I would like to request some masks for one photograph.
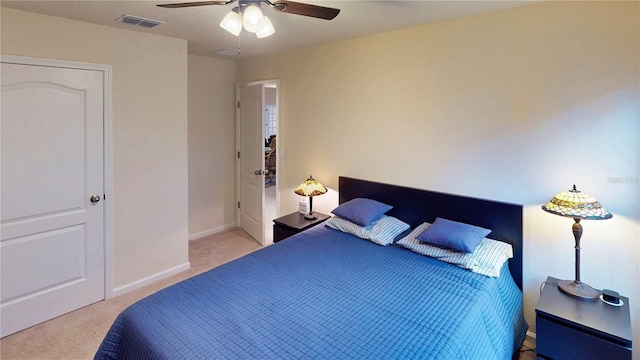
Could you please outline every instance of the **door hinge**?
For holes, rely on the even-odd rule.
[[[240,151],[238,151],[237,153],[237,157],[239,160],[240,156]]]
[[[238,201],[237,204],[237,208],[240,209],[240,201]]]
[[[106,194],[103,194],[103,200],[106,200]]]
[[[240,108],[240,101],[237,101],[237,108]]]

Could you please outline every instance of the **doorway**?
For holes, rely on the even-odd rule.
[[[269,80],[247,83],[238,85],[237,90],[238,105],[237,112],[237,149],[238,153],[237,164],[237,198],[238,202],[237,221],[238,226],[263,245],[273,244],[273,219],[277,217],[277,212],[279,197],[278,191],[279,185],[278,179],[280,166],[279,161],[279,80]]]
[[[264,136],[265,140],[265,201],[264,205],[265,209],[264,213],[265,239],[266,243],[273,243],[273,221],[277,216],[277,183],[278,174],[277,170],[278,162],[277,142],[278,138],[278,110],[277,93],[278,89],[276,83],[265,84],[265,116],[264,120],[265,128]]]

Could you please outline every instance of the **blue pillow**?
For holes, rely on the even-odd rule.
[[[332,211],[333,214],[361,226],[367,226],[379,219],[388,211],[394,207],[374,200],[363,198],[356,198],[343,203]]]
[[[435,222],[416,237],[419,242],[431,244],[439,247],[467,253],[472,253],[476,247],[491,231],[491,230],[480,227],[441,218],[436,218]]]

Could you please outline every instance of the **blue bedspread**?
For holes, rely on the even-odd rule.
[[[522,296],[505,267],[500,279],[488,278],[395,246],[383,247],[323,226],[319,226],[160,291],[132,305],[118,316],[95,355],[96,359],[217,359],[227,358],[248,359],[368,359],[397,358],[452,359],[510,359],[514,350],[522,344],[527,327],[522,314]]]

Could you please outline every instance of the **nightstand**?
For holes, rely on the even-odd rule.
[[[295,212],[273,220],[274,224],[273,229],[274,234],[273,235],[274,243],[285,239],[291,236],[317,225],[327,220],[332,216],[314,212],[317,217],[316,219],[309,220],[304,218],[304,215],[299,212]]]
[[[557,286],[558,279],[549,276],[536,306],[536,333],[537,355],[538,359],[554,359],[558,360],[567,359],[632,359],[632,338],[629,307],[629,298],[620,296],[625,305],[617,307],[606,304],[600,300],[594,302],[580,301],[560,292]]]

